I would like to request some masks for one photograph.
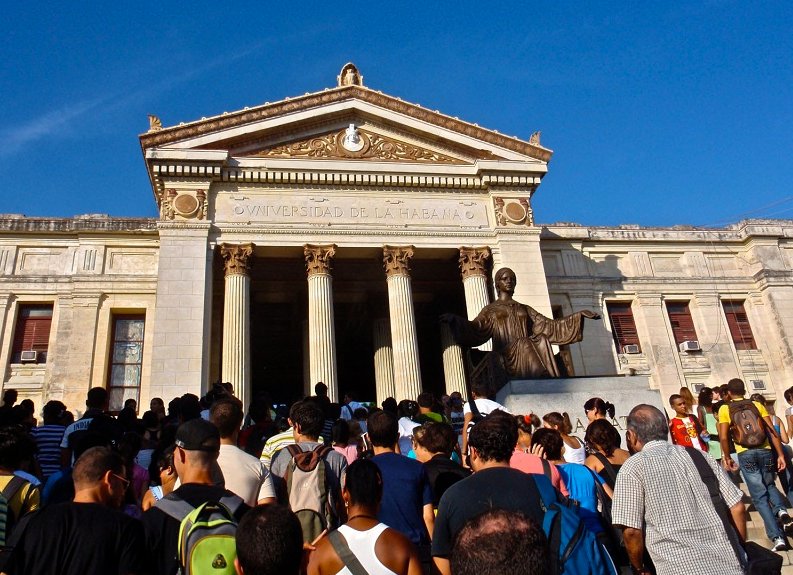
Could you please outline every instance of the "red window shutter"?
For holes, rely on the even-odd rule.
[[[640,345],[630,303],[614,302],[607,304],[608,313],[612,328],[614,340],[617,347],[618,353],[622,353],[624,345]]]
[[[52,320],[52,305],[20,305],[18,313],[12,351],[13,361],[19,361],[19,354],[23,351],[30,351],[47,352]],[[38,361],[45,361],[44,358]]]
[[[753,350],[757,348],[744,306],[744,301],[723,301],[723,307],[732,340],[737,350]]]
[[[688,302],[667,302],[667,311],[675,340],[676,345],[686,341],[692,341],[698,339],[690,312]]]

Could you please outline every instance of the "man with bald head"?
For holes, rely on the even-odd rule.
[[[628,448],[633,454],[622,466],[617,476],[613,499],[612,520],[614,526],[623,526],[625,543],[634,573],[649,573],[643,563],[643,551],[647,550],[659,575],[685,573],[723,575],[744,573],[693,457],[701,457],[708,474],[717,484],[722,499],[742,540],[746,538],[746,514],[741,492],[730,480],[722,468],[709,455],[672,444],[668,440],[668,423],[665,415],[654,406],[642,404],[633,408],[628,416],[626,436]]]

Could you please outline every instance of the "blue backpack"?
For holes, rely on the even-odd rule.
[[[550,573],[557,575],[617,575],[617,571],[611,558],[592,532],[587,529],[581,520],[572,502],[560,500],[550,481],[544,476],[532,475],[540,495],[540,502],[544,515],[542,527],[549,541],[550,555]]]

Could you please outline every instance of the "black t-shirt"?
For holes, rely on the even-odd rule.
[[[540,495],[532,476],[516,469],[504,467],[496,467],[479,471],[449,487],[441,499],[434,527],[432,545],[432,556],[448,557],[451,553],[454,538],[468,520],[488,510],[497,509],[521,512],[541,525],[544,515],[540,503]]]
[[[149,558],[152,563],[149,567],[151,571],[160,575],[172,575],[176,573],[179,567],[178,552],[178,545],[180,522],[159,509],[155,506],[146,511],[142,517],[145,533],[145,543]],[[181,486],[167,497],[176,496],[196,507],[208,501],[218,501],[224,497],[235,496],[232,492],[218,486],[190,483]],[[251,508],[243,502],[233,514],[238,521]]]
[[[31,518],[13,551],[4,571],[10,575],[56,575],[115,574],[121,575],[146,573],[143,562],[145,554],[143,530],[140,521],[99,504],[69,502],[49,506],[35,513]]]
[[[437,509],[441,497],[450,486],[467,477],[472,473],[443,454],[439,454],[423,464],[428,475],[433,496],[433,505]]]

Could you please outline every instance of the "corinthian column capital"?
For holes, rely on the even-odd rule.
[[[308,276],[319,274],[329,274],[331,269],[331,260],[335,254],[336,244],[326,245],[320,245],[306,244],[304,247],[304,256],[306,263]]]
[[[220,245],[221,254],[224,260],[225,276],[236,275],[243,275],[247,276],[249,271],[254,244],[250,243],[242,244],[224,244]]]
[[[460,247],[459,265],[463,280],[469,277],[478,276],[486,277],[486,262],[490,257],[490,251],[488,247]]]
[[[399,275],[409,276],[410,269],[409,264],[409,259],[413,257],[414,253],[414,246],[393,246],[385,245],[383,248],[384,262],[384,266],[387,277]]]

